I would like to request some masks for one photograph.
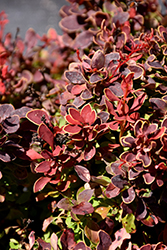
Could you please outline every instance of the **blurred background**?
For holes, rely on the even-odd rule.
[[[5,33],[10,32],[15,36],[17,28],[18,26],[20,29],[19,35],[23,38],[25,35],[26,30],[31,27],[32,28],[40,35],[42,35],[47,32],[50,27],[54,27],[60,36],[62,33],[60,28],[59,27],[59,22],[61,19],[59,13],[60,8],[64,5],[69,3],[65,1],[67,0],[0,0],[0,12],[5,11],[8,16],[9,22],[6,26],[5,31]]]

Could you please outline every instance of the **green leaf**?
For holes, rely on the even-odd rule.
[[[127,214],[122,220],[122,224],[124,228],[125,228],[127,233],[134,233],[136,230],[135,220],[135,216],[132,214]]]

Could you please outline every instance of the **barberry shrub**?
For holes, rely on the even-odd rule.
[[[164,11],[165,3],[154,0],[141,1],[83,0],[68,0],[68,5],[60,8],[62,35],[58,35],[53,28],[41,37],[31,28],[27,31],[24,39],[20,38],[18,29],[13,39],[11,34],[3,31],[8,20],[5,12],[0,12],[0,167],[0,249],[51,250],[125,250],[150,250],[167,249],[167,86],[167,68],[166,64],[167,46],[167,31]]]

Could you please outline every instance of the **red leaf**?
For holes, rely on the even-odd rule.
[[[133,103],[130,109],[131,112],[134,111],[138,110],[143,104],[146,98],[146,94],[144,93],[140,95],[136,98],[135,98]]]
[[[51,179],[52,178],[46,177],[40,177],[34,184],[34,189],[33,187],[34,193],[35,193],[42,190]]]
[[[105,100],[107,108],[107,111],[114,116],[116,116],[116,112],[115,111],[112,103],[107,100]]]
[[[65,120],[66,118],[67,122],[73,125],[81,125],[81,124],[78,120],[74,120],[71,116],[72,115],[66,115]]]
[[[3,95],[5,93],[6,89],[5,85],[1,80],[0,83],[0,94]]]
[[[83,85],[74,85],[72,88],[71,93],[74,95],[78,95],[84,90],[85,90],[86,87],[85,84],[81,84]]]
[[[40,163],[35,169],[36,172],[39,173],[45,173],[49,171],[50,169],[50,168],[52,161],[44,161]]]
[[[42,155],[41,155],[34,150],[33,149],[29,149],[26,153],[26,154],[31,160],[42,159],[43,159]]]
[[[82,166],[78,165],[76,165],[75,168],[75,170],[80,178],[84,181],[87,182],[89,182],[91,177],[90,176],[89,170],[86,168]]]
[[[71,114],[72,119],[73,119],[80,122],[81,124],[84,123],[84,120],[80,114],[81,113],[77,110],[73,108],[70,108],[69,111],[70,116]]]
[[[92,109],[90,105],[91,104],[88,104],[84,106],[81,111],[81,115],[83,118],[86,124],[87,123],[91,125],[95,120],[96,116],[96,115],[95,111],[92,111]]]
[[[73,125],[67,125],[65,126],[64,126],[63,130],[68,133],[72,134],[76,134],[80,132],[82,128],[77,125],[71,126]]]
[[[120,101],[120,99],[108,88],[107,87],[104,91],[105,95],[108,99],[109,100],[112,102],[115,101]]]
[[[51,146],[52,150],[54,150],[54,136],[50,129],[43,123],[39,126],[37,133],[38,131],[39,136]]]
[[[42,118],[44,118],[47,120],[45,121],[50,123],[50,120],[48,115],[45,111],[36,109],[34,110],[32,110],[27,113],[26,116],[29,120],[37,125],[40,125],[42,122]]]

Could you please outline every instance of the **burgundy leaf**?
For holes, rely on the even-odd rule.
[[[0,152],[0,160],[2,160],[4,162],[8,162],[12,161],[12,155],[11,157],[8,153],[1,151]]]
[[[81,202],[81,203],[72,207],[72,212],[75,214],[82,215],[89,214],[94,212],[94,209],[91,203],[87,202]]]
[[[45,141],[51,146],[52,150],[54,150],[54,136],[50,129],[43,123],[41,124],[40,125],[37,132],[38,132],[39,135],[41,139],[43,139]]]
[[[62,19],[59,24],[62,29],[66,32],[69,33],[81,30],[84,25],[84,23],[82,24],[79,23],[78,20],[80,16],[76,15],[69,15],[71,16],[67,16]]]
[[[28,49],[27,48],[28,52],[31,48],[35,47],[36,43],[37,45],[38,40],[37,35],[33,29],[31,28],[29,28],[26,33],[24,42],[25,42],[26,45]]]
[[[92,250],[90,248],[86,246],[84,242],[80,242],[75,246],[74,250]]]
[[[9,133],[14,133],[18,130],[20,126],[19,122],[20,122],[19,116],[17,115],[13,115],[13,116],[6,118],[2,123],[3,129],[4,129],[6,133],[11,134]]]
[[[94,146],[90,145],[86,148],[85,147],[84,156],[84,160],[87,161],[88,161],[94,157],[96,153],[96,148]]]
[[[133,147],[133,146],[135,143],[135,138],[131,136],[126,136],[121,138],[121,142],[122,146],[127,147]]]
[[[143,173],[143,176],[145,183],[149,185],[155,180],[155,176],[153,176],[149,173],[145,173],[144,175]]]
[[[149,101],[151,104],[153,108],[153,109],[158,110],[163,110],[161,111],[166,112],[167,108],[167,103],[161,99],[159,98],[150,98]]]
[[[141,222],[145,225],[149,227],[154,227],[157,223],[158,225],[158,220],[156,216],[151,214],[149,215],[144,219],[141,220]]]
[[[109,198],[113,198],[119,195],[120,191],[120,188],[116,187],[111,183],[111,185],[110,183],[108,187],[107,187],[105,192],[107,197]]]
[[[118,61],[120,58],[120,54],[117,52],[112,52],[110,53],[105,55],[105,66],[108,67],[111,61]]]
[[[50,243],[47,243],[43,240],[39,238],[38,240],[37,238],[37,241],[39,245],[39,249],[44,250],[51,250],[51,246]]]
[[[71,82],[69,83],[78,84],[84,84],[86,82],[81,73],[77,71],[66,71],[65,74],[66,78]]]
[[[145,218],[147,214],[147,211],[146,206],[143,200],[141,199],[139,199],[137,205],[136,214],[136,218],[137,220],[141,220]]]
[[[9,104],[1,104],[0,107],[0,120],[1,122],[11,115],[11,114],[14,110],[14,109],[13,105]]]
[[[70,250],[74,248],[76,244],[74,240],[74,233],[72,229],[65,229],[62,235],[61,236],[60,240],[62,247],[63,250]]]
[[[135,192],[133,188],[134,187],[130,187],[130,188],[123,191],[122,196],[122,200],[123,198],[124,203],[128,204],[132,202],[133,202],[133,201],[135,198]]]
[[[84,202],[88,202],[91,198],[94,192],[94,190],[92,189],[86,189],[84,190],[80,193],[79,194],[77,198],[77,202],[79,203]]]
[[[133,103],[130,109],[132,113],[132,111],[137,111],[143,104],[146,98],[146,94],[144,93],[140,95],[136,98],[135,98]]]
[[[74,41],[73,48],[76,49],[80,48],[83,49],[87,48],[92,44],[93,38],[93,33],[91,31],[87,30],[84,31],[77,35]]]
[[[151,244],[147,244],[143,246],[139,249],[142,250],[152,250],[152,248]]]
[[[63,198],[57,203],[57,207],[65,210],[70,210],[71,209],[73,205],[72,204],[68,198]]]
[[[114,186],[120,188],[118,189],[123,189],[124,187],[124,185],[128,184],[127,180],[125,180],[121,177],[123,176],[119,174],[120,175],[116,175],[111,178],[111,180]]]
[[[100,73],[93,73],[90,78],[89,80],[91,84],[97,83],[103,80],[103,78],[98,74]]]
[[[34,189],[33,187],[34,193],[35,193],[42,190],[51,179],[50,177],[40,177],[34,184]]]
[[[101,230],[99,232],[99,237],[100,241],[98,245],[97,246],[97,250],[105,250],[109,249],[109,248],[112,243],[112,241],[109,235],[105,232]]]
[[[27,113],[27,112],[31,111],[31,108],[27,107],[22,107],[18,109],[17,109],[12,112],[12,115],[18,115],[20,119],[21,118],[25,118]]]
[[[100,69],[104,66],[105,60],[105,58],[104,53],[100,50],[99,50],[95,52],[92,59],[91,64],[91,66],[94,70],[94,68],[98,69]]]
[[[131,70],[130,71],[134,73],[134,80],[135,80],[141,77],[144,73],[144,71],[142,67],[135,65],[130,65],[127,67]]]

